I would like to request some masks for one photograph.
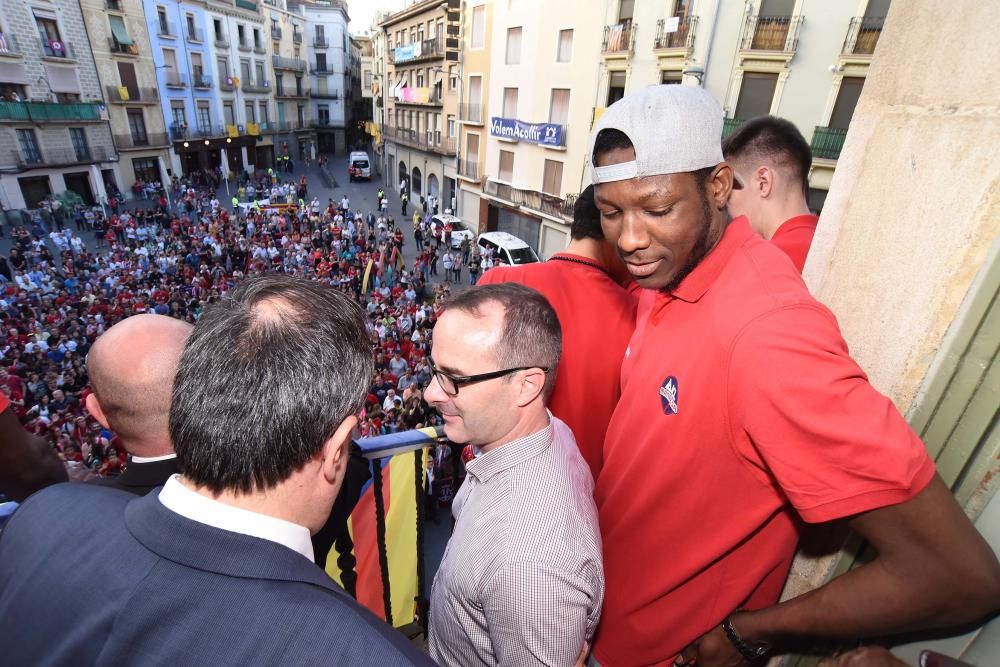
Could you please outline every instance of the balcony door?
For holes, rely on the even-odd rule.
[[[794,7],[795,0],[762,0],[752,43],[751,48],[757,50],[765,50],[784,51]]]
[[[137,78],[134,64],[129,62],[119,62],[117,63],[121,85],[127,89],[129,94],[129,99],[134,100],[138,100],[140,95]]]
[[[734,118],[746,120],[770,113],[777,82],[777,74],[751,72],[744,72]]]
[[[849,126],[852,117],[862,91],[865,79],[861,77],[845,77],[842,81],[828,127],[846,130]]]

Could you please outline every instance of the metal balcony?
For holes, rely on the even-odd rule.
[[[561,217],[568,220],[572,218],[572,210],[576,195],[564,198],[537,191],[515,187],[509,184],[486,178],[483,188],[484,193],[504,200],[518,206],[540,212],[555,217]]]
[[[192,86],[196,89],[212,89],[212,80],[210,76],[203,74],[194,74],[192,77]]]
[[[420,132],[411,128],[402,128],[388,125],[383,128],[383,136],[408,146],[448,156],[454,156],[456,152],[456,144],[455,139],[442,137],[440,132],[428,131]]]
[[[174,25],[170,21],[159,20],[157,23],[157,35],[165,37],[176,37],[177,33]]]
[[[221,91],[232,92],[236,90],[236,86],[233,82],[231,77],[226,76],[221,78],[219,82],[219,87]]]
[[[128,134],[117,134],[113,135],[116,146],[120,149],[166,147],[170,143],[168,133],[162,133]]]
[[[17,56],[22,54],[16,37],[13,33],[7,32],[0,32],[0,56]]]
[[[238,42],[238,50],[249,53],[253,50],[252,44],[247,40],[245,39]]]
[[[273,26],[272,25],[270,33],[273,40],[281,40],[283,33],[281,27]]]
[[[299,88],[287,90],[283,88],[276,89],[275,97],[281,99],[295,99],[308,98],[311,94],[311,88]]]
[[[479,173],[478,156],[474,159],[466,159],[460,161],[459,174],[464,178],[476,181],[479,181]]]
[[[460,120],[465,122],[477,124],[482,124],[484,115],[484,106],[479,103],[464,103],[460,105]]]
[[[331,99],[335,100],[340,99],[340,90],[326,90],[312,89],[310,96],[314,99]]]
[[[871,55],[874,51],[883,29],[885,17],[856,17],[851,20],[841,53],[847,55]]]
[[[202,30],[198,28],[194,28],[188,27],[186,33],[186,37],[187,41],[197,43],[202,43],[204,40],[204,34]]]
[[[74,148],[46,148],[40,152],[34,151],[23,155],[19,152],[14,151],[18,167],[27,169],[41,167],[58,167],[105,162],[115,159],[115,152],[103,146],[97,147],[87,147],[79,152]]]
[[[630,19],[617,24],[605,26],[602,44],[602,54],[610,54],[627,55],[632,53],[634,49],[634,44],[637,27]]]
[[[275,69],[278,69],[294,71],[305,71],[307,66],[306,62],[304,60],[297,58],[289,58],[276,55],[272,55],[272,64]]]
[[[72,44],[65,41],[60,42],[43,40],[40,39],[39,41],[43,57],[50,58],[75,59],[75,52]]]
[[[107,85],[106,90],[109,103],[120,104],[154,104],[159,102],[159,93],[157,88],[135,88],[129,89],[122,86]],[[125,88],[125,96],[122,95],[122,88]]]
[[[230,42],[226,37],[222,36],[216,36],[214,42],[215,48],[227,50],[230,48]]]
[[[432,38],[409,44],[399,46],[393,49],[393,60],[394,64],[408,64],[444,58],[444,39]]]
[[[744,24],[740,44],[741,51],[767,51],[791,53],[797,50],[798,36],[804,17],[799,16],[766,17],[748,16],[744,20]]]
[[[28,121],[38,123],[74,121],[101,121],[100,107],[96,104],[74,103],[65,104],[42,102],[0,102],[0,121]]]
[[[259,81],[255,81],[251,79],[244,79],[241,83],[241,87],[244,92],[253,93],[265,93],[270,91],[270,81],[265,80]]]
[[[846,138],[847,129],[818,126],[814,130],[811,145],[813,156],[815,158],[834,160],[838,159]]]
[[[310,69],[310,73],[314,75],[321,76],[328,76],[334,73],[330,65],[328,64],[322,65],[314,64]]]
[[[169,88],[187,88],[187,82],[185,76],[179,72],[167,71],[164,76],[165,85]]]
[[[698,16],[687,16],[679,20],[677,30],[670,32],[666,32],[666,19],[662,19],[657,22],[654,44],[654,50],[667,49],[682,49],[686,51],[693,51],[695,35],[698,21]]]
[[[320,48],[324,49],[329,48],[329,42],[325,37],[321,36],[316,36],[313,41],[312,44],[314,48]]]
[[[724,118],[722,137],[724,139],[730,135],[741,125],[746,121],[744,119],[730,118]]]
[[[104,4],[105,10],[119,11],[119,12],[123,11],[122,6],[122,0],[105,0]]]
[[[297,31],[293,31],[292,36],[292,40],[294,44],[302,44],[302,33]]]
[[[109,49],[112,54],[136,56],[141,55],[137,44],[133,42],[132,44],[121,44],[113,37],[109,37],[108,40]]]
[[[262,43],[255,43],[253,46],[253,51],[255,54],[262,55],[266,54],[266,46]]]

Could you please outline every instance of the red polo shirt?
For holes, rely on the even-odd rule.
[[[618,382],[622,359],[635,323],[636,298],[621,287],[592,260],[567,253],[558,253],[547,262],[490,269],[481,277],[479,284],[514,282],[534,288],[546,297],[559,317],[563,336],[563,349],[555,388],[548,405],[552,413],[570,426],[582,455],[596,479],[601,467],[603,443],[609,420],[619,397]]]
[[[744,217],[731,222],[719,244],[671,294],[642,290],[635,332],[622,370],[622,395],[608,429],[602,471],[595,488],[604,550],[606,596],[593,654],[604,667],[671,664],[677,653],[740,607],[761,608],[776,603],[797,544],[794,514],[809,522],[822,522],[909,500],[924,488],[936,471],[923,446],[889,399],[877,392],[849,354],[833,314],[810,295],[797,272],[776,247],[753,233]]]
[[[801,274],[816,230],[819,216],[811,215],[800,215],[785,221],[773,234],[771,241],[788,255],[797,269]]]

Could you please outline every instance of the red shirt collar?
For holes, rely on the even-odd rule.
[[[684,279],[676,289],[672,292],[672,296],[686,302],[697,302],[708,290],[721,274],[735,252],[750,238],[756,233],[751,229],[746,216],[740,216],[728,224],[720,241]]]

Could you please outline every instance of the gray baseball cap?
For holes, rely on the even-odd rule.
[[[606,109],[594,128],[591,139],[590,154],[592,182],[596,184],[648,176],[688,172],[714,166],[724,161],[721,142],[724,115],[720,106],[710,93],[701,87],[675,84],[651,86],[626,96]],[[636,157],[634,161],[598,167],[594,162],[594,147],[598,136],[605,129],[615,129],[625,134],[632,143]]]

